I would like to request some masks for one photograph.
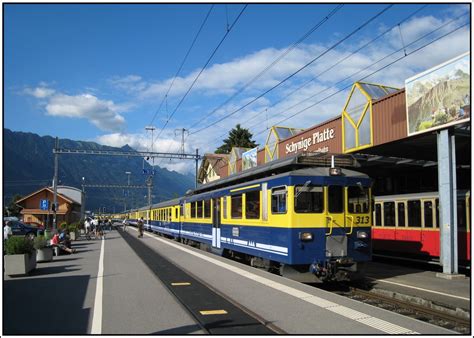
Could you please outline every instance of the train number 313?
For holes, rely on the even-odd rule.
[[[356,219],[356,223],[359,224],[368,224],[370,221],[370,217],[368,216],[357,216]]]

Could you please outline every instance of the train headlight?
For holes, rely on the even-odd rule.
[[[357,234],[357,238],[361,239],[365,239],[369,237],[368,233],[365,231],[358,231]]]
[[[313,234],[310,232],[303,232],[299,233],[299,239],[302,241],[309,241],[313,240]]]

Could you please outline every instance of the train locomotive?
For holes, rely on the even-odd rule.
[[[360,277],[364,263],[371,260],[371,227],[372,221],[371,198],[371,179],[365,175],[352,170],[332,167],[292,166],[278,173],[269,166],[204,185],[183,197],[126,212],[132,226],[142,216],[145,221],[145,229],[193,246],[246,262],[253,266],[278,273],[286,277],[303,282],[341,281]]]

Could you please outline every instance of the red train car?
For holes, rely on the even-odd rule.
[[[373,250],[374,254],[388,255],[403,258],[423,259],[432,261],[439,259],[440,253],[439,208],[439,199],[438,192],[423,193],[383,196],[374,197],[373,219],[374,223],[372,229]],[[458,245],[458,258],[461,265],[470,265],[470,191],[459,191],[457,201]]]

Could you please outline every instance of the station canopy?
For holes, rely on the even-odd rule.
[[[265,162],[269,162],[273,160],[278,159],[278,146],[279,142],[296,134],[304,130],[304,129],[295,128],[279,126],[273,126],[270,130],[266,140],[265,147]]]

